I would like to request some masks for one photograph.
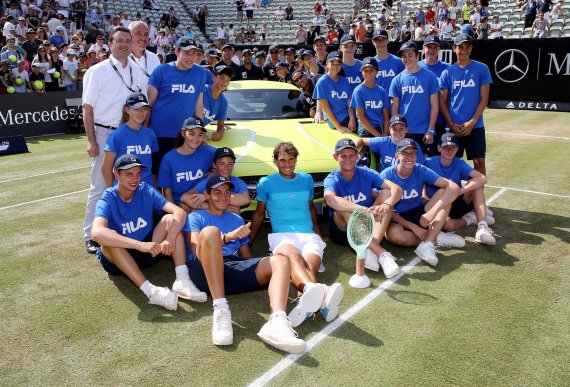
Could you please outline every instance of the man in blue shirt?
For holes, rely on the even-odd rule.
[[[97,256],[104,270],[113,275],[125,274],[149,299],[149,303],[165,307],[170,310],[176,310],[178,296],[198,302],[205,302],[207,298],[206,294],[198,290],[190,280],[186,260],[186,251],[183,237],[180,232],[185,220],[185,214],[183,210],[168,201],[151,186],[141,181],[141,172],[144,167],[140,160],[134,155],[122,155],[115,163],[113,170],[117,185],[106,190],[98,202],[91,230],[92,239],[101,245],[97,252]],[[175,264],[176,279],[172,287],[172,291],[167,288],[155,286],[148,281],[141,270],[157,263],[164,256],[171,256]],[[154,214],[166,213],[155,227],[154,223]]]
[[[148,96],[149,104],[153,107],[149,127],[155,131],[157,137],[159,148],[158,152],[153,153],[153,175],[158,175],[160,164],[164,155],[174,147],[174,140],[188,115],[193,115],[202,119],[204,115],[203,94],[203,89],[207,81],[207,70],[200,66],[195,64],[198,49],[194,42],[190,39],[183,37],[176,42],[175,53],[177,57],[176,61],[158,66],[151,75],[148,86]]]
[[[483,113],[488,104],[490,87],[492,80],[488,67],[483,63],[472,60],[470,56],[473,46],[473,40],[469,36],[461,35],[455,39],[453,49],[457,57],[457,62],[444,71],[440,78],[441,93],[439,97],[439,103],[442,114],[450,130],[459,137],[459,149],[456,157],[463,157],[464,148],[467,154],[467,159],[473,160],[474,168],[486,176],[485,156],[486,148],[485,131],[483,117]]]
[[[341,51],[343,64],[342,65],[345,76],[349,82],[352,92],[360,84],[362,83],[362,77],[361,70],[362,62],[354,57],[357,47],[354,35],[346,35],[341,38],[339,50]]]
[[[376,83],[387,91],[389,91],[393,78],[405,69],[405,67],[400,58],[388,52],[388,41],[389,43],[388,32],[385,30],[376,30],[373,35],[372,43],[373,43],[376,50],[376,59],[378,63],[379,69],[377,76]]]
[[[353,141],[347,137],[336,142],[334,158],[339,164],[339,169],[333,170],[324,180],[324,197],[329,210],[329,236],[334,242],[344,245],[349,245],[346,233],[349,218],[355,209],[365,209],[373,213],[376,220],[375,235],[365,254],[365,267],[374,271],[378,271],[381,265],[387,279],[399,274],[399,268],[395,262],[393,256],[380,245],[390,221],[392,214],[392,210],[402,194],[402,190],[395,184],[388,180],[381,178],[378,172],[368,168],[356,166],[358,151]]]
[[[316,209],[313,203],[314,193],[314,181],[310,175],[302,172],[295,172],[298,154],[296,147],[290,142],[276,144],[273,154],[274,162],[278,169],[277,173],[262,178],[257,185],[257,206],[252,218],[251,244],[257,235],[264,219],[267,210],[273,231],[268,237],[270,251],[274,254],[287,256],[291,263],[291,277],[293,284],[300,293],[321,292],[321,302],[316,303],[300,302],[289,314],[292,326],[296,327],[315,312],[319,310],[327,322],[332,321],[337,315],[344,292],[342,285],[338,283],[328,286],[317,283],[317,273],[322,264],[323,255],[326,244],[323,240],[319,227]]]
[[[440,40],[437,36],[429,35],[424,39],[423,50],[425,55],[423,60],[417,63],[422,68],[430,71],[439,79],[443,71],[449,67],[449,64],[439,61],[440,44]],[[434,142],[428,147],[427,152],[428,156],[438,155],[436,140],[435,139],[440,139],[445,132],[445,121],[440,111],[438,114],[435,126],[435,131],[436,131]]]
[[[443,228],[448,231],[454,231],[477,222],[478,227],[475,237],[475,241],[482,244],[495,245],[495,240],[492,231],[488,226],[494,224],[494,218],[487,211],[483,189],[487,181],[486,177],[479,172],[475,170],[462,159],[455,157],[459,143],[456,135],[447,133],[442,136],[438,146],[441,156],[436,156],[427,159],[425,165],[442,177],[452,181],[460,187],[460,196],[452,204],[449,216]],[[433,196],[438,188],[428,184],[426,191],[428,197]],[[467,181],[464,187],[462,181]]]
[[[425,154],[429,146],[434,142],[435,130],[435,124],[438,112],[438,102],[439,86],[437,78],[433,73],[418,66],[419,52],[417,45],[411,41],[403,43],[399,51],[406,69],[394,78],[390,86],[389,94],[392,99],[391,115],[401,114],[406,117],[409,129],[408,136],[420,144]]]
[[[297,337],[285,312],[289,290],[289,281],[291,268],[287,256],[277,255],[261,258],[253,258],[248,245],[251,223],[245,224],[242,218],[226,210],[229,203],[233,184],[223,176],[213,176],[208,179],[205,194],[210,206],[205,210],[199,210],[188,215],[188,220],[184,230],[191,247],[191,256],[188,263],[191,276],[199,288],[210,292],[214,306],[212,340],[215,345],[231,345],[233,341],[233,333],[230,310],[226,298],[226,294],[239,294],[268,288],[271,312],[268,322],[264,324],[258,334],[263,341],[275,347],[290,353],[304,353],[307,344]],[[323,291],[311,294],[305,293],[301,298],[305,303],[321,303]]]
[[[383,179],[388,179],[399,186],[403,192],[401,199],[395,207],[392,221],[386,232],[386,238],[392,243],[399,246],[410,247],[417,246],[415,252],[421,259],[434,267],[438,262],[435,249],[435,243],[442,247],[463,247],[466,243],[460,236],[441,232],[449,213],[451,203],[458,195],[459,187],[454,183],[438,175],[427,167],[416,163],[418,153],[415,142],[411,139],[404,139],[397,145],[397,164],[382,171],[380,175]],[[427,184],[440,188],[427,203],[423,203],[422,198],[423,187]]]
[[[227,117],[228,102],[223,93],[229,86],[231,80],[234,76],[234,70],[230,67],[223,65],[219,65],[214,68],[213,84],[209,85],[205,85],[203,97],[204,109],[204,125],[208,125],[214,118],[217,122],[217,131],[211,135],[210,140],[215,141],[221,140],[225,131],[225,121]]]

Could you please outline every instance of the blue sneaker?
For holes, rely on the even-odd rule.
[[[312,316],[321,306],[324,296],[324,287],[320,284],[313,284],[307,287],[309,288],[299,298],[296,306],[291,311],[288,316],[291,322],[291,327],[297,327],[304,321]]]
[[[323,285],[325,289],[323,299],[320,308],[320,313],[324,316],[325,321],[329,322],[335,319],[338,314],[339,310],[339,306],[343,298],[344,294],[344,290],[343,286],[339,283],[335,283],[329,286]]]

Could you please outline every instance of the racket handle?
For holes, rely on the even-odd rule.
[[[356,259],[356,275],[360,276],[364,276],[364,259]]]

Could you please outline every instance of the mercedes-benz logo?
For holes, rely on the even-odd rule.
[[[523,51],[516,49],[509,49],[504,51],[496,58],[495,65],[495,72],[497,77],[504,82],[509,83],[514,83],[520,81],[528,73],[530,65],[529,59]]]

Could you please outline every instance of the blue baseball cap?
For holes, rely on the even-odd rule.
[[[185,129],[189,129],[200,128],[205,132],[207,131],[204,127],[203,120],[198,117],[191,116],[184,121],[182,128]]]
[[[373,34],[373,40],[378,39],[387,39],[389,38],[388,33],[386,30],[375,30]]]
[[[143,93],[139,92],[136,92],[129,95],[126,101],[126,105],[133,109],[137,110],[143,107],[148,107],[150,108],[147,98]]]
[[[288,68],[288,64],[284,62],[278,62],[275,66],[276,69],[283,68],[287,69]]]
[[[330,61],[337,60],[342,61],[342,55],[341,53],[337,51],[333,51],[327,55],[326,61],[328,62]]]
[[[126,154],[121,156],[115,161],[113,168],[113,171],[126,170],[139,166],[143,168],[146,168],[138,157],[135,156],[130,154]]]
[[[313,57],[315,56],[315,52],[311,50],[307,49],[305,51],[304,49],[300,55],[301,59],[305,59],[303,58],[308,55],[309,56]]]
[[[372,68],[376,70],[378,70],[379,66],[377,60],[373,57],[367,57],[362,60],[361,71],[365,68]]]
[[[412,50],[419,51],[418,46],[412,41],[407,41],[403,43],[398,51],[398,53],[399,53],[406,50]]]
[[[423,43],[424,45],[431,44],[437,44],[439,47],[440,43],[440,40],[438,36],[432,35],[430,35],[425,38]]]
[[[234,185],[231,181],[231,180],[225,177],[221,176],[214,176],[216,175],[209,177],[206,183],[206,190],[210,190],[221,186],[224,184],[228,184],[233,190],[234,186]]]
[[[397,153],[401,152],[406,149],[410,147],[417,149],[416,144],[416,143],[413,139],[405,138],[398,143],[396,151]]]
[[[458,46],[462,44],[464,42],[468,42],[471,44],[473,44],[473,40],[469,35],[461,34],[463,35],[458,35],[455,39],[453,43],[454,46]]]
[[[441,136],[441,137],[439,145],[442,147],[451,146],[459,147],[459,144],[458,138],[455,134],[451,133],[446,133]]]
[[[407,127],[407,120],[404,115],[398,114],[396,114],[390,118],[389,125],[389,127],[391,127],[396,124],[401,124]]]
[[[231,67],[224,65],[217,65],[219,66],[215,66],[213,70],[214,74],[217,75],[222,74],[227,75],[231,78],[230,79],[234,77],[234,71]]]
[[[216,57],[220,58],[219,57],[218,53],[216,49],[209,49],[205,51],[205,55],[208,56]]]
[[[223,157],[230,157],[235,160],[236,158],[234,153],[232,149],[227,147],[221,147],[216,150],[214,154],[214,158],[212,159],[216,160]]]
[[[353,140],[349,138],[342,138],[336,143],[335,148],[335,153],[338,153],[347,148],[350,148],[355,150],[358,151],[358,150]]]
[[[346,35],[345,35],[341,38],[340,43],[342,45],[350,43],[355,43],[356,45],[356,40],[354,36],[349,34],[348,34]]]
[[[326,38],[323,36],[317,35],[313,40],[313,44],[315,44],[318,40],[322,41],[326,43]]]
[[[176,42],[175,47],[182,50],[183,51],[188,51],[192,49],[196,49],[199,48],[195,45],[194,41],[186,37],[182,37]]]

